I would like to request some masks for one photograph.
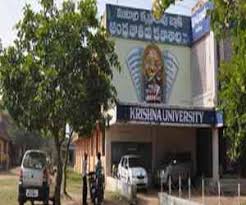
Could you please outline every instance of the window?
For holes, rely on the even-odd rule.
[[[31,152],[26,155],[25,156],[23,163],[23,166],[27,168],[42,169],[45,165],[46,167],[46,158],[45,154],[36,152]]]
[[[123,158],[121,162],[121,166],[124,167],[125,167],[125,158]]]
[[[129,166],[129,158],[125,158],[125,163],[124,164],[125,168],[128,168]]]
[[[129,158],[129,167],[144,167],[144,163],[143,160],[139,159],[141,158],[135,157],[133,158]]]

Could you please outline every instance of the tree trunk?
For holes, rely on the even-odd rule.
[[[56,178],[55,195],[55,204],[57,205],[61,205],[61,192],[62,176],[62,164],[61,147],[61,143],[59,141],[59,136],[57,136],[59,135],[55,136],[55,143],[57,154],[57,173]]]
[[[63,187],[63,191],[64,195],[68,196],[67,189],[66,190],[67,186],[67,168],[68,160],[69,152],[69,148],[71,141],[72,135],[72,131],[70,134],[69,132],[69,137],[66,148],[65,158],[63,170],[64,180]]]

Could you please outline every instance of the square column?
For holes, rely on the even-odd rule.
[[[219,149],[219,132],[218,128],[212,128],[212,176],[214,181],[220,180],[219,179]]]
[[[152,139],[152,171],[154,174],[154,167],[155,169],[157,162],[156,164],[157,152],[157,126],[151,125],[150,126],[150,135]]]
[[[6,170],[10,169],[9,168],[10,162],[9,147],[9,143],[10,142],[6,141]]]

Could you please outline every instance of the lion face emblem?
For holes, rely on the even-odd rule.
[[[144,48],[142,47],[137,47],[131,50],[127,56],[126,61],[128,69],[129,70],[133,85],[134,85],[137,97],[139,102],[162,103],[168,103],[171,93],[180,65],[178,60],[176,56],[170,51],[166,49],[161,51],[157,45],[151,44]]]
[[[164,97],[163,94],[163,81],[164,77],[163,73],[164,69],[164,64],[163,64],[161,51],[159,49],[156,45],[151,44],[145,48],[143,56],[143,61],[142,65],[143,69],[143,73],[144,93],[144,100],[147,102],[163,102]]]

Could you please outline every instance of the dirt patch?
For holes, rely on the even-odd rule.
[[[4,171],[0,172],[0,180],[3,179],[18,179],[19,174],[20,170],[20,168],[18,167],[11,169],[8,171]]]
[[[111,192],[107,192],[106,194],[105,192],[105,199],[103,203],[105,205],[129,205],[129,204],[126,199],[122,197],[116,193]],[[70,199],[64,197],[63,200],[63,204],[66,205],[81,205],[82,203],[82,199],[81,195],[77,194],[75,194],[71,193]],[[90,199],[88,195],[88,199],[87,201],[89,205],[91,205],[92,204]]]
[[[146,193],[140,193],[137,195],[138,205],[159,205],[158,195],[157,191],[149,190],[151,191],[149,191]]]

